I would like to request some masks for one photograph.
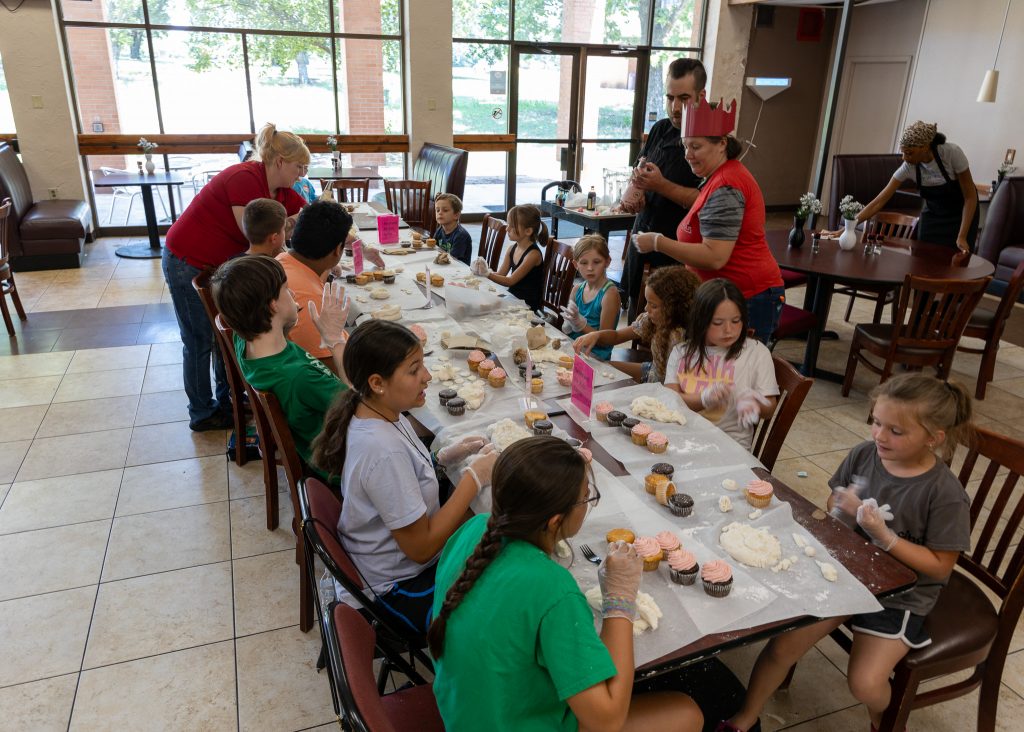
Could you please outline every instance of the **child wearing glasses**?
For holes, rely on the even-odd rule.
[[[694,701],[682,693],[649,693],[633,697],[634,658],[632,626],[643,563],[631,545],[615,541],[598,573],[603,596],[602,625],[598,635],[588,603],[572,575],[551,558],[556,541],[577,534],[590,508],[600,497],[585,458],[562,440],[548,436],[523,439],[502,452],[492,474],[493,513],[472,517],[448,540],[437,566],[433,616],[427,640],[435,663],[434,693],[447,730],[600,729],[656,729],[660,732],[700,731],[703,717]]]
[[[461,224],[460,219],[463,206],[461,199],[457,196],[449,193],[440,193],[435,198],[435,219],[438,225],[434,237],[439,247],[448,251],[451,256],[469,266],[472,254],[472,237]]]

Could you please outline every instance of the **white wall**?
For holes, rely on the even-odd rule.
[[[410,136],[410,164],[425,141],[451,146],[453,125],[452,58],[452,7],[450,2],[425,2],[413,0],[405,3],[407,36],[406,67],[407,130]]]

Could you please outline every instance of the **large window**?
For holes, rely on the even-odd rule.
[[[10,102],[10,98],[4,73],[2,57],[0,60],[0,134],[5,133],[11,133],[15,132],[15,128],[12,108]]]

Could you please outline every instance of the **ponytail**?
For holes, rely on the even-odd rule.
[[[915,418],[931,435],[942,430],[946,438],[941,447],[941,458],[947,461],[951,458],[957,445],[961,444],[969,448],[974,441],[973,416],[973,403],[970,393],[964,385],[957,382],[944,382],[934,377],[923,374],[911,373],[894,377],[876,387],[871,393],[871,407],[873,412],[875,402],[882,397],[902,403],[912,410]]]
[[[292,132],[278,131],[274,123],[266,123],[255,136],[254,145],[258,157],[265,165],[270,166],[279,158],[286,161],[307,165],[310,161],[310,153],[303,140]]]
[[[347,447],[347,432],[360,398],[359,392],[354,389],[349,389],[338,394],[325,415],[323,428],[311,444],[311,458],[316,467],[332,476],[340,476],[345,462]]]

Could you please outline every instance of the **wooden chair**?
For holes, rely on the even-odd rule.
[[[752,452],[769,471],[773,470],[777,457],[789,431],[803,403],[813,384],[812,378],[802,376],[788,361],[773,355],[776,379],[780,389],[777,407],[770,419],[762,420],[755,429]]]
[[[245,448],[248,421],[247,417],[246,402],[243,396],[245,392],[245,381],[240,372],[232,343],[226,342],[218,336],[217,319],[219,312],[209,287],[212,270],[204,270],[191,281],[200,298],[214,334],[215,345],[223,363],[232,401],[233,426],[235,435],[235,443],[234,458],[237,465],[244,466],[248,459]]]
[[[337,602],[330,607],[327,617],[330,641],[326,643],[332,679],[332,692],[340,700],[339,721],[343,727],[361,732],[399,732],[403,730],[417,730],[421,732],[444,732],[444,726],[430,684],[415,685],[383,696],[375,687],[372,668],[376,638],[374,630],[358,611],[343,603]]]
[[[410,226],[426,231],[429,235],[433,233],[433,200],[431,196],[431,181],[401,180],[385,180],[384,185],[387,207],[391,212],[399,214]]]
[[[336,532],[342,507],[341,499],[325,484],[313,476],[299,483],[299,497],[307,573],[314,583],[311,588],[326,647],[332,643],[323,623],[326,608],[322,607],[313,559],[319,558],[330,574],[359,605],[361,613],[369,619],[378,633],[377,645],[383,658],[378,679],[378,690],[383,693],[389,672],[396,669],[417,684],[427,683],[415,666],[417,661],[429,670],[434,669],[431,660],[424,652],[425,640],[422,636],[413,637],[374,605],[366,591],[365,584],[350,556],[339,540]]]
[[[888,238],[910,239],[918,222],[918,217],[898,213],[882,211],[875,214],[864,226],[864,237],[871,235]],[[859,298],[876,302],[872,323],[879,323],[886,304],[893,304],[893,321],[896,317],[895,306],[898,287],[884,286],[873,288],[862,285],[858,287],[837,287],[834,292],[840,294],[844,294],[850,297],[844,320],[849,322],[855,300]]]
[[[364,202],[368,201],[370,179],[320,179],[321,186],[323,191],[332,190],[337,201],[347,203]]]
[[[494,272],[500,268],[503,245],[507,230],[507,223],[500,219],[493,217],[489,214],[485,214],[483,218],[477,256],[483,258]]]
[[[971,280],[937,280],[907,275],[901,290],[896,318],[893,325],[873,323],[856,325],[847,364],[842,390],[843,397],[849,394],[858,362],[880,375],[882,383],[889,378],[896,363],[915,367],[932,366],[936,368],[938,377],[944,380],[948,377],[955,351],[968,319],[982,296],[991,278]],[[861,352],[866,351],[885,360],[881,367],[874,365]]]
[[[27,319],[9,262],[8,240],[10,213],[13,205],[10,198],[5,198],[0,206],[0,308],[9,336],[14,337],[15,331],[6,300],[7,296],[10,296],[19,317],[23,322]]]
[[[806,334],[818,326],[817,317],[810,311],[784,303],[780,316],[778,324],[767,345],[772,351],[777,344],[781,340]]]
[[[544,268],[545,273],[542,300],[543,307],[553,313],[553,323],[556,328],[560,328],[563,321],[560,310],[567,305],[571,293],[577,270],[573,261],[573,247],[551,238],[547,243],[545,255]]]
[[[251,391],[267,417],[274,441],[286,472],[293,509],[292,530],[296,537],[296,561],[300,569],[300,630],[305,633],[309,631],[313,623],[312,585],[306,561],[300,521],[299,483],[305,477],[303,461],[296,450],[287,420],[279,401],[273,393],[252,388]]]
[[[979,338],[985,341],[985,346],[980,349],[958,346],[957,351],[983,354],[978,376],[975,397],[979,400],[984,399],[987,383],[993,379],[995,364],[1001,338],[1006,324],[1024,284],[1024,262],[1020,262],[1016,268],[998,306],[995,311],[977,308],[971,314],[963,333],[965,337]]]
[[[268,418],[257,399],[254,390],[241,373],[234,348],[233,331],[218,313],[215,319],[215,326],[218,338],[222,339],[223,349],[229,351],[232,358],[231,363],[238,371],[247,395],[256,426],[263,469],[265,495],[267,530],[272,531],[276,530],[279,524],[278,507],[279,488],[277,466],[282,463],[277,456],[276,446]]]

